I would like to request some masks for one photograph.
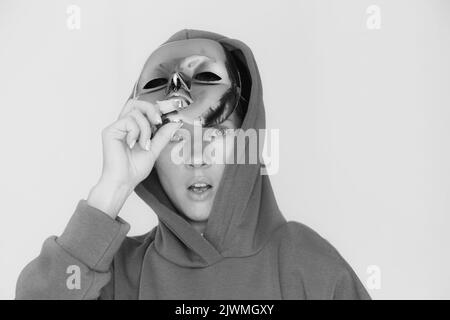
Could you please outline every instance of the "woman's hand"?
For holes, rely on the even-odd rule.
[[[161,124],[161,115],[158,107],[148,102],[130,99],[123,109],[117,121],[105,128],[102,132],[103,156],[103,166],[101,178],[97,184],[91,191],[88,198],[88,204],[97,208],[115,218],[129,195],[133,192],[134,188],[149,175],[160,153],[170,140],[174,132],[181,127],[182,123],[169,122],[158,129],[151,140],[152,133],[156,125]]]

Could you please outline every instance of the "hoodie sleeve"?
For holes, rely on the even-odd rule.
[[[86,200],[82,199],[78,203],[76,209],[64,231],[60,237],[52,236],[46,239],[39,256],[30,262],[22,271],[18,279],[16,289],[16,299],[96,299],[101,298],[102,289],[110,282],[111,276],[112,260],[125,238],[130,228],[129,224],[118,216],[115,220],[98,209],[88,205]]]

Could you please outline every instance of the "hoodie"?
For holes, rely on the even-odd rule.
[[[80,200],[67,226],[61,235],[49,237],[44,243],[40,255],[26,266],[19,276],[16,289],[16,299],[264,299],[371,299],[353,270],[332,245],[310,228],[298,222],[287,222],[278,207],[268,176],[260,173],[263,164],[259,161],[255,164],[231,164],[226,167],[215,198],[204,234],[200,234],[177,211],[164,191],[155,170],[133,190],[157,215],[159,224],[144,236],[126,237],[131,226],[120,217],[113,219],[97,208],[89,206],[84,198]],[[218,41],[246,67],[251,81],[248,106],[241,129],[265,129],[265,115],[262,86],[258,68],[251,49],[241,41],[206,31],[185,29],[174,34],[166,42],[198,38],[204,38]]]

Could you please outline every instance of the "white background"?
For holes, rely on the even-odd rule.
[[[286,217],[309,225],[332,243],[353,267],[366,286],[369,275],[367,268],[374,264],[381,269],[381,288],[368,291],[373,298],[450,298],[450,131],[450,1],[355,1],[180,1],[34,1],[0,0],[0,45],[1,167],[0,298],[13,299],[16,280],[21,269],[39,253],[42,243],[48,236],[61,233],[79,199],[85,198],[101,173],[101,130],[115,120],[132,87],[147,56],[173,33],[184,28],[209,30],[242,40],[253,49],[262,76],[268,128],[280,128],[280,171],[271,177],[279,205]],[[130,235],[145,233],[157,222],[154,213],[133,193],[120,214],[133,225]],[[67,7],[73,3],[81,8],[81,29],[72,31],[67,26]],[[367,7],[377,5],[381,11],[381,29],[367,29]]]

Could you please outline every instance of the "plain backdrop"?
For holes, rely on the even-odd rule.
[[[450,1],[411,0],[299,1],[235,1],[105,1],[34,1],[0,0],[0,70],[1,142],[0,191],[1,203],[0,262],[0,299],[14,299],[15,284],[20,271],[39,253],[43,242],[48,236],[60,234],[81,198],[85,198],[101,173],[101,130],[116,119],[148,55],[174,32],[186,28],[209,30],[242,40],[252,48],[262,76],[268,128],[280,129],[280,169],[271,179],[281,210],[288,219],[300,221],[310,226],[331,242],[351,265],[374,299],[450,298],[450,129]],[[120,215],[133,225],[129,235],[144,234],[156,224],[156,216],[134,193],[126,203]],[[68,28],[70,4],[80,9],[80,29]],[[372,8],[374,4],[379,12],[379,29],[371,29]],[[367,285],[376,270],[379,287]]]

